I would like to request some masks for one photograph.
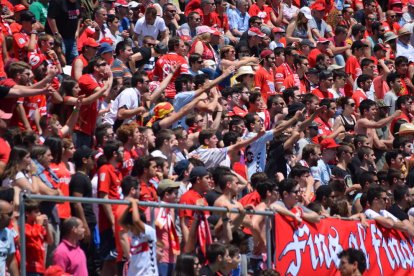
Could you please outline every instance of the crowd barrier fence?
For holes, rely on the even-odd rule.
[[[19,218],[20,244],[21,244],[20,251],[21,256],[20,269],[20,275],[26,275],[26,250],[25,243],[26,245],[25,230],[25,200],[29,199],[32,200],[54,202],[84,203],[95,204],[128,205],[131,203],[125,200],[115,200],[96,198],[75,197],[38,195],[27,193],[21,193],[20,196]],[[229,209],[222,207],[200,206],[193,205],[164,203],[156,202],[140,201],[138,205],[151,208],[151,222],[154,227],[154,208],[159,208],[163,207],[165,208],[184,209],[215,212],[222,212],[239,213],[239,209]],[[257,211],[246,209],[246,214],[251,215],[259,215],[266,216],[266,222],[265,220],[266,230],[267,256],[271,256],[271,244],[272,246],[271,237],[271,226],[274,220],[274,211]],[[267,267],[271,267],[272,258],[267,258]]]

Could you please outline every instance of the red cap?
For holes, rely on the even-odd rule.
[[[414,6],[414,0],[409,0],[408,3],[409,6]]]
[[[326,149],[331,149],[339,147],[340,146],[336,143],[334,139],[330,138],[327,138],[323,139],[320,143],[320,147],[322,151]]]
[[[215,28],[211,28],[212,32],[213,31],[212,35],[221,36],[221,33]]]
[[[45,60],[46,62],[46,57],[42,54],[40,54],[30,53],[28,59],[28,63],[31,65],[32,69],[37,69]]]
[[[403,12],[401,8],[402,7],[393,7],[392,10],[393,11],[397,14],[403,14]]]
[[[273,54],[273,51],[269,49],[265,49],[267,50],[263,50],[260,55],[261,58],[265,58],[270,55]]]
[[[262,37],[262,38],[266,36],[265,34],[261,32],[261,30],[255,27],[253,27],[249,29],[248,32],[248,36],[257,36]]]
[[[125,0],[117,0],[115,4],[115,6],[129,7],[128,2]]]
[[[320,2],[314,2],[316,3],[312,4],[311,8],[312,10],[323,11],[326,9],[325,4]]]
[[[319,38],[318,39],[316,43],[318,44],[319,43],[328,43],[331,41],[326,38],[322,37],[321,37]]]
[[[114,41],[110,38],[109,37],[105,37],[101,39],[99,43],[101,44],[103,43],[107,43],[111,45],[113,45]]]
[[[101,45],[97,43],[95,39],[89,37],[84,43],[84,46],[87,46],[96,48],[100,46]]]
[[[191,41],[192,40],[191,36],[185,35],[181,36],[180,35],[180,39],[184,41],[184,42]]]
[[[12,113],[7,113],[0,109],[0,119],[8,120],[12,117]]]
[[[275,33],[285,33],[285,30],[284,29],[279,27],[276,27],[272,29],[272,32]]]
[[[21,4],[17,4],[14,8],[14,12],[18,12],[22,11],[27,10],[27,7]]]
[[[390,5],[402,4],[402,1],[400,0],[390,0],[389,2],[389,6]]]

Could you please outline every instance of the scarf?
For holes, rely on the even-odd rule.
[[[206,252],[209,245],[212,244],[212,240],[209,225],[207,218],[204,213],[199,213],[198,216],[199,223],[197,229],[196,235],[198,243],[200,247],[201,251],[205,258],[207,256]]]
[[[168,234],[168,238],[170,243],[173,254],[177,256],[178,255],[180,254],[180,245],[178,236],[175,227],[171,213],[169,208],[160,208],[156,219],[155,220],[155,226],[159,229],[167,229]]]

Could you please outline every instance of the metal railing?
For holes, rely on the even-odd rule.
[[[20,251],[21,256],[20,271],[20,275],[26,275],[26,248],[25,225],[25,200],[29,199],[34,200],[53,202],[85,203],[94,204],[105,204],[128,205],[131,203],[125,200],[115,200],[96,198],[74,197],[37,195],[28,193],[20,193],[19,226],[20,242],[21,246]],[[222,207],[201,206],[182,204],[176,204],[156,202],[140,201],[138,205],[152,208],[151,209],[151,220],[154,224],[154,215],[153,208],[164,208],[183,209],[205,211],[239,213],[239,209],[229,209]],[[276,214],[272,211],[257,211],[246,209],[246,214],[251,215],[261,215],[266,217],[265,221],[266,233],[267,259],[267,267],[271,268],[271,228],[272,222],[270,218]]]

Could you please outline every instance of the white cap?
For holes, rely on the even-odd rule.
[[[305,17],[309,20],[311,20],[313,18],[311,14],[311,11],[309,7],[302,7],[299,11],[304,14]]]

